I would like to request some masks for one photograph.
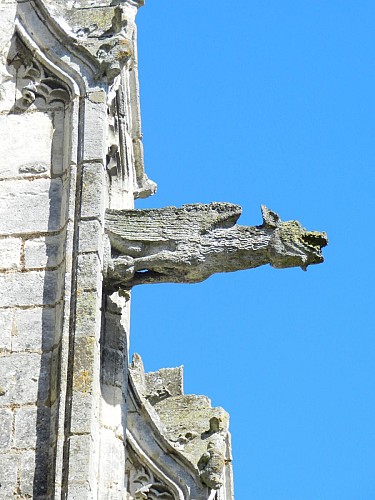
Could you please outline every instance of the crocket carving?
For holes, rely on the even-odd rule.
[[[263,224],[259,226],[243,226],[235,224],[241,213],[241,207],[233,204],[216,202],[208,204],[197,204],[185,205],[180,208],[170,207],[159,209],[131,210],[106,210],[106,230],[111,246],[111,258],[105,271],[105,285],[108,290],[126,289],[141,284],[169,282],[178,283],[194,283],[203,281],[214,273],[242,270],[268,264],[276,268],[300,267],[305,270],[308,265],[324,262],[321,250],[328,242],[326,233],[306,230],[296,221],[283,222],[276,213],[262,205]]]

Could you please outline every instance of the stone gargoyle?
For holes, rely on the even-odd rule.
[[[120,289],[128,289],[139,284],[162,283],[194,283],[203,281],[214,273],[242,270],[268,264],[276,268],[302,267],[305,271],[308,265],[324,262],[321,250],[328,243],[326,232],[306,231],[297,220],[283,222],[276,213],[262,205],[263,224],[259,226],[247,226],[235,225],[241,213],[241,206],[228,203],[215,202],[208,204],[195,204],[185,205],[180,208],[170,207],[159,209],[107,210],[106,215],[105,230],[111,244],[111,257],[105,269],[104,284],[108,292]]]

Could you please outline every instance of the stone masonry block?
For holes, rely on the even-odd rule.
[[[32,239],[27,239],[25,242],[24,249],[25,267],[26,269],[31,268],[54,267],[58,266],[62,261],[64,254],[64,234],[49,236]]]
[[[83,291],[77,295],[76,324],[76,337],[93,337],[99,340],[100,332],[100,318],[101,298],[96,291]]]
[[[92,252],[96,252],[101,256],[103,245],[103,229],[101,225],[98,220],[94,220],[90,221],[81,221],[79,225],[79,253]]]
[[[20,449],[47,447],[48,448],[49,443],[50,421],[50,415],[51,411],[49,407],[41,406],[33,406],[29,407],[22,407],[15,410],[15,424],[14,447]]]
[[[12,273],[0,274],[0,288],[2,291],[0,298],[0,306],[28,306],[53,304],[57,299],[58,288],[57,287],[57,271],[31,271],[26,273]]]
[[[93,103],[90,99],[86,99],[85,104],[85,121],[88,125],[86,129],[83,153],[83,157],[85,161],[96,160],[104,159],[107,152],[107,140],[106,136],[107,132],[107,106],[105,102]],[[95,126],[91,126],[94,122]]]
[[[51,498],[46,496],[47,492],[47,480],[48,470],[50,466],[48,451],[49,447],[45,446],[44,448],[36,451],[24,451],[21,456],[20,477],[20,492],[23,496],[20,498],[31,498],[39,499]]]
[[[104,347],[102,351],[102,361],[101,365],[102,377],[102,382],[105,384],[121,388],[124,385],[126,361],[125,359],[124,352]]]
[[[34,407],[20,408],[15,411],[15,429],[14,446],[17,448],[35,448],[37,438],[36,434],[37,412],[37,406],[32,406]]]
[[[35,468],[35,451],[26,451],[21,454],[20,480],[20,486],[21,494],[26,495],[32,498],[33,496],[33,487]]]
[[[48,355],[42,358],[39,354],[31,353],[15,353],[1,357],[0,370],[0,408],[12,404],[17,404],[21,405],[30,404],[36,404],[37,400],[42,403],[47,399],[49,390],[49,360]]]
[[[101,429],[101,453],[100,457],[99,484],[100,485],[99,498],[106,498],[110,491],[112,495],[111,498],[123,498],[124,482],[124,473],[122,464],[124,464],[125,458],[124,447],[123,442],[119,439],[108,429]]]
[[[21,246],[21,240],[17,238],[2,238],[0,241],[0,269],[15,269],[20,266]]]
[[[0,498],[6,500],[4,499],[9,499],[16,498],[17,480],[18,473],[20,462],[20,457],[18,454],[9,453],[5,454],[0,454],[1,471],[0,492]]]
[[[12,428],[13,416],[13,412],[9,409],[1,409],[0,412],[0,451],[3,451],[9,448],[11,444],[12,436],[13,432]],[[0,490],[0,499],[1,497],[1,488]],[[1,454],[0,456],[0,462],[1,460]]]
[[[46,352],[51,350],[54,342],[55,328],[55,308],[38,308],[27,310],[18,310],[14,313],[14,317],[12,325],[12,351],[42,351]]]
[[[11,338],[12,332],[13,314],[13,310],[0,310],[0,352],[6,350],[11,351]]]
[[[68,500],[93,500],[94,496],[93,490],[95,490],[95,486],[94,488],[90,485],[89,481],[84,481],[86,482],[76,484],[70,483],[69,486],[69,491],[67,497]]]
[[[21,495],[20,498],[29,498],[42,499],[51,498],[51,494],[47,496],[48,480],[48,473],[51,468],[50,454],[50,447],[48,442],[40,443],[38,438],[36,450],[32,450],[24,451],[21,455],[21,460],[19,476],[19,491]]]
[[[92,432],[94,427],[98,422],[98,409],[96,406],[95,399],[91,393],[83,394],[85,393],[79,394],[75,393],[72,403],[72,409],[71,432],[73,434],[87,434]]]
[[[91,476],[92,458],[93,445],[91,435],[73,435],[70,439],[70,456],[69,471],[70,481],[83,483],[87,478]]]
[[[60,228],[60,219],[62,188],[62,184],[60,179],[48,179],[40,178],[32,180],[21,180],[5,181],[2,186],[0,202],[0,234],[7,235],[11,235],[15,233],[26,233],[56,231]]]
[[[102,163],[93,163],[91,164],[86,164],[82,166],[82,193],[81,214],[81,218],[89,218],[102,220],[104,215],[104,203],[105,175],[104,168]]]
[[[97,290],[100,294],[101,288],[102,277],[101,268],[101,264],[98,255],[93,253],[88,254],[82,254],[78,256],[78,266],[77,287],[78,291],[89,290]]]
[[[51,154],[51,150],[53,130],[52,120],[47,113],[39,112],[34,113],[16,114],[11,114],[0,116],[0,149],[5,156],[3,158],[4,168],[1,169],[0,178],[6,178],[13,177],[26,174],[45,173],[50,171]]]
[[[123,433],[123,428],[122,426],[124,417],[122,413],[122,409],[123,401],[124,396],[122,388],[102,384],[101,387],[102,396],[101,405],[101,421],[104,426],[113,430],[116,434]]]
[[[97,375],[99,371],[99,346],[94,337],[81,337],[75,340],[75,356],[73,370],[73,391],[77,394],[83,394],[85,395],[94,393],[96,389],[99,389],[98,385]]]
[[[107,309],[105,316],[105,329],[102,342],[104,347],[108,349],[114,349],[120,351],[125,352],[127,343],[126,340],[126,332],[123,324],[121,321],[122,317],[121,315],[109,313]]]

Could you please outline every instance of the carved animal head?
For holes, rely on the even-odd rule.
[[[324,247],[328,244],[328,239],[325,232],[309,231],[302,227],[300,223],[296,221],[290,221],[282,222],[279,216],[264,206],[262,206],[263,226],[274,230],[269,245],[269,256],[271,266],[277,268],[295,267],[299,266],[305,271],[308,265],[320,263],[324,261],[321,250]]]

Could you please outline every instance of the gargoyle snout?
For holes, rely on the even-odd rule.
[[[328,245],[328,238],[326,232],[310,231],[309,232],[305,232],[302,236],[303,241],[308,245],[320,249]]]

